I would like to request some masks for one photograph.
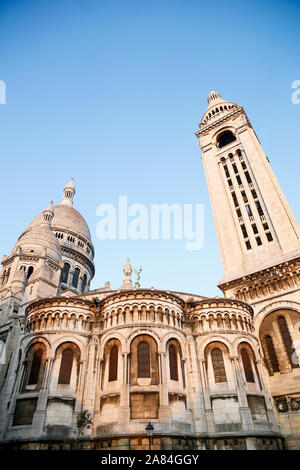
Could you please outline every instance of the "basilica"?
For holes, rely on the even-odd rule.
[[[95,272],[93,242],[85,218],[72,206],[76,188],[72,180],[65,186],[61,202],[53,206],[52,202],[34,218],[17,240],[10,254],[2,256],[0,276],[0,449],[146,449],[150,445],[152,449],[212,450],[217,449],[300,449],[300,229],[242,106],[223,99],[216,91],[210,91],[207,106],[196,134],[202,153],[202,157],[223,266],[223,275],[219,282],[220,296],[212,298],[191,293],[144,288],[132,283],[132,268],[128,259],[123,270],[123,284],[114,291],[108,284],[90,291],[90,284]],[[84,411],[91,417],[90,424],[78,434],[78,418]],[[145,429],[150,422],[154,434],[148,439]]]

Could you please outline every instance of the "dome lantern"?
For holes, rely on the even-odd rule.
[[[53,201],[50,201],[49,205],[47,207],[43,212],[43,222],[41,223],[51,226],[51,223],[53,219],[54,215],[53,205]]]
[[[210,92],[207,99],[209,105],[214,104],[211,102],[215,101],[220,100],[222,100],[222,99],[221,95],[217,92],[213,90],[210,90]]]
[[[72,176],[71,179],[67,184],[64,189],[64,194],[62,199],[60,203],[61,205],[65,205],[72,206],[73,204],[73,200],[75,193],[75,185],[73,181],[74,179]]]
[[[124,264],[123,272],[124,276],[123,280],[123,284],[121,287],[121,289],[133,289],[132,280],[132,266],[131,266],[129,258],[128,257],[125,266]]]

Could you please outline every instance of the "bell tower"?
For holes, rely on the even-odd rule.
[[[223,100],[219,93],[211,91],[208,97],[208,107],[196,132],[202,152],[202,157],[224,270],[224,274],[220,282],[220,288],[226,293],[227,283],[253,273],[291,260],[300,255],[300,228],[277,181],[266,156],[242,106]]]
[[[254,321],[255,333],[260,341],[266,378],[277,418],[289,449],[300,449],[299,417],[300,399],[300,229],[259,142],[243,108],[234,103],[223,100],[218,93],[211,91],[208,97],[208,107],[196,132],[202,152],[202,157],[223,265],[224,273],[219,285],[226,298],[239,300],[251,304],[254,311]]]

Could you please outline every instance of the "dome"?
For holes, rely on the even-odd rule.
[[[14,252],[21,248],[22,252],[27,253],[32,253],[40,255],[45,255],[53,260],[58,263],[61,261],[61,249],[58,241],[54,234],[50,228],[48,224],[43,224],[30,227],[21,235],[14,248],[13,252]]]
[[[89,241],[91,241],[91,237],[89,229],[87,224],[85,220],[79,212],[71,206],[63,204],[58,205],[54,206],[54,216],[51,224],[52,230],[57,230],[55,229],[71,232],[82,236]],[[38,225],[42,222],[43,218],[43,214],[41,211],[32,221],[28,227],[33,227]]]
[[[228,112],[239,107],[234,103],[224,100],[218,92],[211,90],[208,96],[207,100],[208,102],[208,106],[200,122],[199,127],[205,126],[218,119]]]

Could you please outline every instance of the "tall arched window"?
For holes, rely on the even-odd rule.
[[[227,380],[225,368],[222,351],[218,348],[214,348],[211,352],[211,356],[214,374],[215,380],[216,383],[227,382]]]
[[[27,281],[28,280],[32,274],[34,270],[34,267],[33,266],[29,266],[26,277]]]
[[[290,333],[287,325],[286,320],[283,316],[279,316],[281,317],[278,317],[278,323],[283,342],[292,368],[296,368],[299,367],[299,363],[296,352],[295,351]]]
[[[67,348],[62,351],[60,369],[59,373],[58,384],[70,384],[71,375],[73,362],[73,351],[71,348]]]
[[[65,283],[66,284],[68,283],[68,279],[69,275],[70,265],[68,263],[64,263],[63,270],[62,268],[61,275],[61,282]]]
[[[117,380],[118,370],[118,347],[117,345],[113,345],[110,351],[109,362],[109,376],[108,380],[109,382]]]
[[[81,292],[84,293],[85,291],[86,286],[87,282],[87,276],[85,273],[82,278],[81,285]]]
[[[137,350],[138,362],[138,378],[150,378],[150,349],[148,343],[147,343],[143,341],[139,343]]]
[[[272,338],[269,334],[265,338],[265,342],[268,354],[272,369],[272,372],[278,372],[280,371],[278,362],[274,346]]]
[[[29,377],[27,384],[30,385],[36,385],[38,382],[38,380],[40,372],[41,365],[43,352],[42,349],[37,349],[34,353],[32,361],[31,366]]]
[[[244,347],[241,351],[241,356],[243,364],[246,380],[246,382],[255,383],[254,375],[253,372],[250,358],[248,352]]]
[[[178,372],[177,357],[177,353],[175,347],[172,345],[170,345],[169,348],[169,359],[170,375],[170,379],[176,381],[178,381]]]
[[[227,130],[223,132],[217,137],[217,140],[218,148],[221,148],[236,140],[236,138],[233,133],[229,130]]]
[[[73,287],[76,288],[77,288],[78,284],[79,276],[80,272],[79,268],[75,268],[73,275],[72,284]]]

